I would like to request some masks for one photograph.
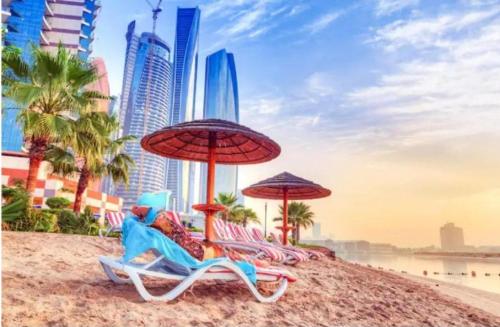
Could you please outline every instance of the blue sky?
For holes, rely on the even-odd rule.
[[[202,10],[198,83],[198,95],[203,94],[205,56],[223,47],[235,55],[240,92],[241,123],[268,134],[279,142],[283,150],[280,158],[269,163],[241,168],[240,183],[241,187],[285,170],[322,183],[335,191],[331,198],[311,202],[326,235],[331,234],[340,239],[363,238],[405,245],[437,244],[437,229],[446,222],[453,221],[462,226],[471,243],[498,243],[500,207],[497,200],[500,195],[500,155],[497,148],[500,140],[500,0],[466,0],[446,1],[424,0],[308,1],[268,0],[221,0],[217,1],[166,1],[156,31],[173,47],[176,7],[199,6]],[[150,11],[145,1],[104,1],[94,44],[94,55],[105,57],[113,94],[120,93],[125,47],[124,34],[128,23],[136,18],[139,31],[149,31],[151,27]],[[248,200],[249,204],[262,214],[263,202]],[[408,227],[408,219],[419,221],[416,231]],[[198,114],[202,111],[202,96],[198,96]],[[417,240],[409,236],[416,234],[425,235]]]

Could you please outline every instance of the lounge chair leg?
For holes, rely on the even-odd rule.
[[[104,264],[101,261],[101,265],[107,276],[114,282],[118,284],[129,284],[133,281],[130,280],[130,278],[122,278],[117,275],[108,265]]]

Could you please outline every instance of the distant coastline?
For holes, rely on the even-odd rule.
[[[479,253],[473,252],[432,252],[418,251],[420,252],[415,252],[412,254],[420,256],[441,257],[465,258],[484,259],[489,259],[497,261],[500,261],[500,253],[483,253],[477,252]]]

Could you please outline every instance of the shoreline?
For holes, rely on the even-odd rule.
[[[439,280],[429,277],[424,277],[411,274],[406,274],[399,272],[394,272],[386,271],[396,275],[425,285],[443,295],[452,297],[462,302],[500,317],[500,294],[498,293],[490,292],[466,286]]]

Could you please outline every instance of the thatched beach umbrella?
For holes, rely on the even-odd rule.
[[[280,154],[281,150],[278,144],[266,136],[247,127],[228,121],[216,119],[207,119],[187,122],[167,127],[145,136],[141,141],[141,146],[146,150],[158,155],[175,159],[207,162],[207,181],[206,204],[194,205],[193,208],[204,212],[206,216],[205,227],[205,236],[208,241],[213,241],[215,237],[213,226],[213,214],[224,209],[224,207],[214,204],[214,194],[215,168],[216,163],[232,165],[252,164],[265,162],[274,159]]]
[[[287,233],[292,227],[288,226],[288,200],[297,200],[314,199],[326,197],[330,195],[332,191],[310,181],[293,175],[287,172],[284,172],[273,177],[261,181],[246,188],[242,191],[243,195],[256,198],[271,199],[283,199],[283,223],[282,227],[277,227],[283,231],[283,244],[288,244]]]

